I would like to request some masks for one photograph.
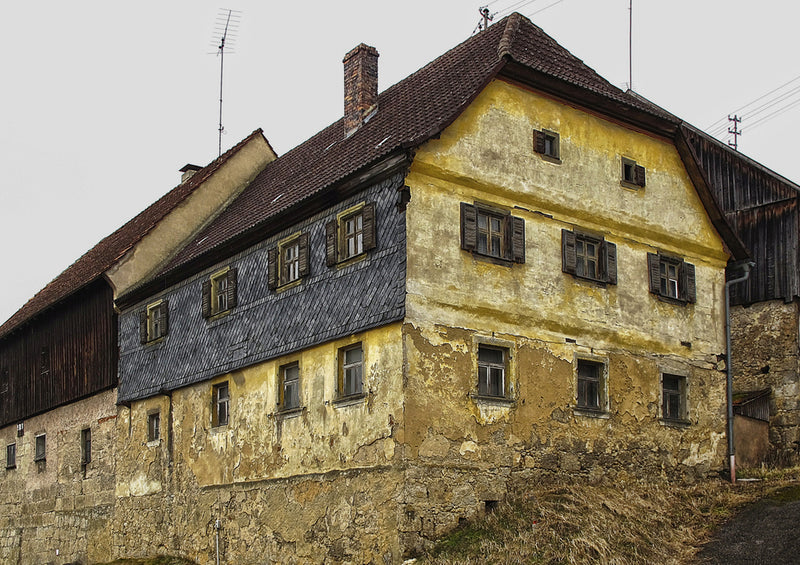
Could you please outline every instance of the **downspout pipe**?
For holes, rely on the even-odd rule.
[[[727,428],[728,450],[730,465],[730,479],[732,484],[736,484],[735,449],[734,440],[733,389],[732,378],[733,380],[731,345],[730,296],[730,287],[735,284],[745,281],[749,278],[750,270],[756,264],[750,261],[740,264],[744,271],[740,277],[726,281],[725,288],[725,311],[726,321],[725,325],[726,333],[726,373],[727,395]]]

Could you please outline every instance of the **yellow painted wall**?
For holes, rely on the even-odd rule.
[[[724,379],[716,356],[724,351],[723,271],[728,257],[671,142],[641,133],[563,103],[502,81],[493,81],[444,133],[418,150],[407,180],[412,196],[407,213],[408,250],[407,313],[404,335],[408,361],[406,431],[410,455],[431,466],[459,459],[483,469],[487,466],[603,474],[607,468],[630,466],[630,472],[661,473],[684,465],[702,474],[721,465],[724,452]],[[460,249],[460,203],[476,201],[506,209],[526,222],[526,263],[500,266]],[[618,284],[604,286],[562,273],[561,230],[576,228],[596,232],[618,247]],[[649,293],[647,254],[660,250],[676,255],[696,266],[697,303],[683,305],[664,302]],[[512,404],[499,406],[469,398],[477,389],[477,343],[498,338],[511,352]],[[588,417],[575,411],[577,356],[608,363],[608,412],[602,417]],[[661,372],[682,374],[688,378],[689,427],[666,426],[660,419]],[[546,160],[533,151],[533,129],[559,132],[561,163]],[[620,186],[622,155],[647,168],[646,186],[637,190]]]

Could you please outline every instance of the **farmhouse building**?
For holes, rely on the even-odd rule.
[[[3,515],[1,558],[22,563],[42,562],[19,548],[60,549],[64,560],[171,553],[209,562],[219,549],[224,562],[399,563],[438,536],[502,500],[510,485],[573,475],[593,479],[705,477],[720,472],[726,463],[725,314],[723,294],[728,263],[748,258],[746,249],[727,221],[691,131],[682,121],[606,81],[517,13],[474,36],[379,95],[377,87],[378,51],[362,43],[344,57],[344,117],[277,159],[259,131],[248,139],[262,148],[219,201],[191,222],[192,228],[152,256],[136,239],[124,251],[147,258],[146,267],[126,269],[119,253],[94,273],[115,328],[106,338],[117,374],[96,391],[5,420],[4,440],[19,445],[17,468],[9,468],[1,482],[5,498],[19,488],[30,503]],[[59,438],[60,448],[39,474],[30,427]],[[80,464],[82,429],[93,429],[104,421],[100,439],[102,456]],[[102,489],[84,488],[92,475],[102,479]],[[16,424],[24,420],[27,435],[15,440]]]

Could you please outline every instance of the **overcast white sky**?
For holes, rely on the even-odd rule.
[[[225,58],[223,152],[260,126],[280,156],[342,115],[342,55],[362,41],[378,48],[380,90],[387,88],[469,36],[477,23],[480,3],[464,0],[362,0],[271,2],[263,0],[175,1],[46,0],[3,4],[3,48],[0,52],[0,164],[4,173],[0,185],[0,263],[6,276],[0,277],[0,322],[6,319],[78,257],[179,182],[178,169],[188,162],[204,166],[217,156],[219,60],[213,53],[214,26],[223,7],[242,11],[234,52]],[[633,0],[633,86],[636,91],[702,129],[800,75],[796,32],[800,3],[783,0]],[[501,18],[513,6],[612,83],[625,89],[628,81],[628,0],[494,0],[488,7]],[[800,129],[800,105],[761,123],[749,131],[746,113],[739,150],[794,181],[800,181],[800,163],[793,140]]]

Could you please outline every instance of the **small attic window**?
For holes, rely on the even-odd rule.
[[[622,156],[621,160],[622,164],[621,175],[621,184],[626,187],[638,189],[645,186],[645,168],[637,163],[633,160]]]
[[[560,163],[560,141],[559,134],[555,132],[547,130],[534,130],[533,138],[534,140],[534,151],[552,162]]]

